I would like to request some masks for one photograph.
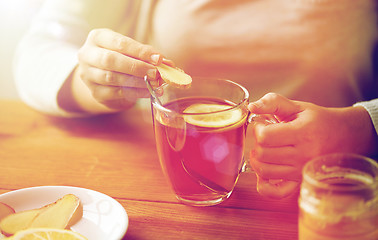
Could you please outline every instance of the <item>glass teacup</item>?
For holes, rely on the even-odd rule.
[[[164,84],[156,90],[158,97],[151,97],[156,143],[161,166],[173,189],[178,199],[185,204],[196,206],[207,206],[221,203],[230,196],[232,192],[244,165],[243,154],[249,113],[247,108],[249,95],[248,91],[242,86],[229,80],[222,79],[200,78],[194,78],[190,87],[183,89]]]

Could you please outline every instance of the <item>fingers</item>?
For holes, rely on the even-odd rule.
[[[297,166],[298,164],[298,156],[300,156],[300,153],[298,153],[298,149],[292,146],[274,147],[267,148],[256,145],[251,152],[251,159],[258,159],[258,161],[266,163],[276,164],[280,164],[293,166]]]
[[[301,110],[302,112],[301,105],[282,96],[274,93],[268,93],[258,101],[251,103],[248,107],[251,112],[258,114],[258,116],[264,116],[267,114],[273,115],[278,120],[277,122],[271,121],[268,123],[265,121],[255,121],[254,127],[253,129],[256,143],[262,146],[267,147],[288,146],[292,145],[298,141],[297,124],[293,121]]]
[[[86,66],[85,69],[81,72],[80,76],[83,81],[88,84],[90,83],[94,83],[102,85],[113,86],[125,87],[140,88],[146,88],[145,83],[142,78],[126,74],[110,71],[108,71],[93,67],[89,66]],[[152,86],[157,85],[157,81],[151,81]]]
[[[165,58],[163,58],[162,63],[163,63],[167,65],[172,67],[176,67],[173,61]]]
[[[86,84],[95,100],[111,108],[118,108],[122,109],[130,105],[140,98],[149,96],[143,77],[147,75],[152,85],[157,87],[158,83],[158,73],[155,65],[159,64],[164,61],[173,64],[168,60],[163,58],[163,56],[153,49],[151,46],[143,44],[123,35],[107,29],[97,29],[90,32],[86,42],[80,50],[78,55],[79,59],[78,73],[82,81]]]
[[[255,123],[253,130],[256,143],[255,149],[251,153],[251,165],[257,176],[257,190],[262,195],[274,198],[282,198],[290,195],[298,189],[301,177],[302,160],[297,158],[302,155],[298,151],[299,138],[298,129],[298,124],[295,120],[299,113],[303,111],[302,106],[295,101],[290,100],[280,95],[273,93],[268,93],[258,101],[251,103],[248,107],[251,112],[257,114],[269,114],[278,119],[278,123],[267,124],[259,121]]]
[[[285,180],[281,181],[275,181],[275,182],[264,179],[258,176],[257,177],[257,191],[262,195],[268,197],[277,199],[281,199],[289,196],[299,190],[300,182],[294,181]]]
[[[289,119],[294,115],[301,111],[301,106],[297,105],[295,101],[292,101],[278,94],[274,93],[268,93],[259,100],[249,104],[248,108],[252,113],[261,114],[272,114],[276,116],[280,121],[285,121]]]
[[[133,103],[139,98],[145,98],[149,96],[149,93],[142,78],[137,77],[115,72],[107,71],[89,66],[85,67],[81,66],[78,69],[80,77],[86,85],[90,91],[94,99],[96,99],[100,103],[110,108],[119,109],[123,109],[129,107]],[[152,80],[151,84],[158,83]]]
[[[300,181],[301,179],[301,166],[297,166],[278,164],[264,163],[252,158],[250,161],[251,166],[257,175],[265,179],[283,179]]]
[[[103,100],[103,104],[112,109],[122,110],[127,108],[135,103],[137,99],[135,96],[130,98],[130,94],[132,96],[132,93],[136,93],[133,90],[129,89],[121,89],[123,95],[127,96],[128,97],[117,99],[108,99],[104,101]]]
[[[156,68],[152,65],[137,59],[131,58],[122,54],[121,53],[102,48],[98,48],[90,46],[86,46],[81,49],[79,53],[79,61],[87,65],[101,69],[109,71],[113,71],[127,74],[135,76],[142,78],[146,75],[150,75],[150,78],[155,79],[157,72]]]
[[[91,92],[93,97],[100,103],[105,105],[110,108],[118,109],[122,109],[126,106],[130,106],[130,103],[134,103],[138,98],[149,97],[148,89],[136,88],[106,86],[97,84],[90,84],[89,88]]]
[[[98,46],[102,48],[112,50],[126,55],[132,58],[139,59],[145,62],[152,63],[150,64],[156,65],[160,64],[162,60],[162,56],[155,51],[151,46],[143,44],[128,37],[108,29],[97,29],[90,32],[88,39],[93,43]]]
[[[162,62],[173,64],[172,61],[166,59],[150,46],[141,43],[123,35],[107,29],[96,29],[91,31],[84,46],[80,49],[78,57],[80,65],[84,68],[97,68],[105,71],[105,73],[97,74],[98,78],[87,76],[87,80],[92,79],[94,83],[107,85],[116,86],[118,81],[111,81],[119,79],[115,76],[119,73],[141,78],[140,81],[146,74],[150,80],[157,80],[157,70],[154,65],[160,64]],[[126,86],[125,85],[124,81],[117,86]],[[101,76],[101,74],[106,76]]]
[[[257,178],[257,190],[261,195],[269,197],[278,199],[286,197],[290,195],[297,190],[301,180],[301,166],[294,166],[282,164],[273,164],[269,163],[261,162],[252,156],[250,162],[251,167],[255,171]],[[282,160],[281,162],[286,162]]]
[[[253,134],[255,138],[256,143],[261,146],[268,147],[289,146],[293,145],[298,142],[297,126],[292,122],[282,122],[278,123],[272,124],[267,125],[262,123],[255,123],[253,130]]]

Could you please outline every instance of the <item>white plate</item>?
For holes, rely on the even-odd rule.
[[[128,216],[122,205],[112,198],[104,194],[91,190],[82,188],[65,186],[42,186],[40,187],[35,187],[22,189],[13,191],[0,195],[0,202],[6,203],[13,208],[16,212],[31,209],[38,208],[56,201],[57,200],[65,195],[70,193],[79,197],[83,205],[83,216],[81,220],[71,227],[72,230],[80,233],[90,240],[120,240],[126,233],[128,226]]]

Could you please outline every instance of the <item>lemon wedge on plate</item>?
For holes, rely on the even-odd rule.
[[[196,115],[185,115],[184,117],[185,121],[193,125],[198,125],[196,126],[215,128],[224,127],[235,124],[241,121],[243,115],[241,109],[235,109],[227,111],[223,111],[233,107],[228,105],[212,104],[207,104],[199,103],[197,104],[193,104],[186,108],[183,112],[186,113],[210,113],[212,114]]]
[[[46,228],[31,228],[29,229],[20,231],[16,233],[16,234],[9,238],[4,238],[6,239],[17,240],[89,240],[77,232],[76,232],[69,230],[62,229]]]

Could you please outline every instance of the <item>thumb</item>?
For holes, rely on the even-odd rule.
[[[260,177],[257,174],[257,183],[256,188],[260,195],[275,199],[280,199],[285,198],[298,191],[300,184],[300,182],[288,180],[270,180],[264,179]]]
[[[260,99],[256,101],[249,104],[248,108],[252,113],[259,114],[270,114],[274,115],[281,121],[287,119],[293,115],[301,111],[301,107],[296,102],[289,99],[285,97],[275,93],[268,93]]]

